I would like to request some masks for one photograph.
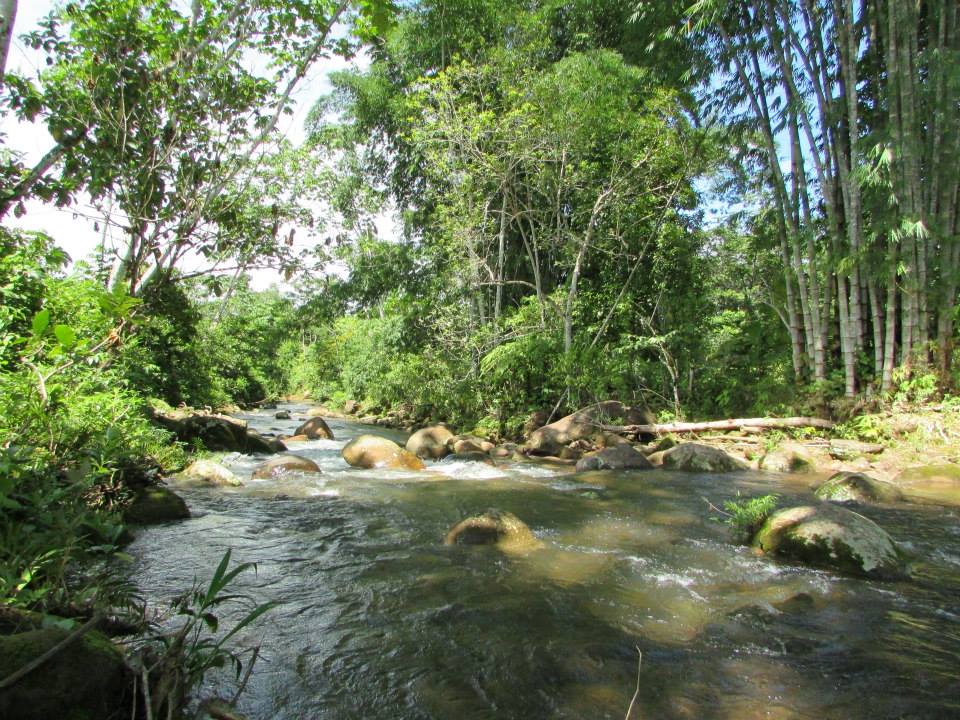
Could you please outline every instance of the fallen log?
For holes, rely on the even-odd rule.
[[[680,422],[657,424],[614,425],[596,424],[599,429],[607,432],[623,434],[648,434],[657,435],[669,433],[692,433],[710,431],[723,431],[740,430],[745,427],[769,429],[779,429],[811,427],[830,430],[834,427],[834,423],[820,418],[804,417],[790,417],[788,418],[759,418],[731,419],[702,422]]]

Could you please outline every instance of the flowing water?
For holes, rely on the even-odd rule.
[[[352,469],[340,458],[346,440],[371,428],[332,419],[335,440],[294,444],[290,451],[315,459],[325,473],[250,482],[250,472],[263,458],[233,456],[224,461],[247,483],[244,488],[182,491],[194,515],[187,521],[145,529],[130,549],[136,558],[135,579],[154,606],[185,590],[195,577],[208,578],[228,547],[237,561],[257,562],[258,572],[241,575],[237,590],[282,604],[238,636],[242,644],[262,643],[261,657],[240,706],[252,718],[530,719],[543,718],[623,718],[639,684],[631,718],[960,718],[960,519],[957,508],[922,504],[860,510],[886,528],[911,558],[912,582],[872,582],[759,557],[733,543],[704,498],[717,505],[736,496],[779,492],[787,501],[810,498],[809,479],[759,474],[697,475],[662,471],[572,474],[570,467],[535,464],[436,463],[419,473]],[[491,507],[513,512],[528,524],[544,545],[524,554],[505,554],[491,547],[442,545],[450,525]],[[292,432],[306,408],[291,405],[292,421],[273,420],[273,410],[242,416],[263,432]],[[403,442],[402,434],[371,430]]]

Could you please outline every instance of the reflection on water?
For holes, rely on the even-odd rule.
[[[913,559],[913,583],[875,583],[757,557],[748,549],[729,544],[726,526],[713,520],[703,497],[718,505],[736,495],[778,491],[788,498],[805,496],[806,486],[764,475],[704,476],[654,472],[572,474],[568,468],[537,465],[436,464],[419,473],[349,469],[338,454],[347,438],[370,429],[334,419],[329,423],[338,440],[294,444],[290,451],[315,459],[325,473],[249,482],[241,489],[184,491],[194,518],[144,531],[132,548],[137,561],[136,579],[155,605],[210,573],[228,547],[238,561],[256,561],[259,572],[241,577],[241,588],[259,599],[284,603],[243,634],[242,643],[263,643],[262,658],[241,707],[254,718],[623,718],[636,686],[638,650],[642,652],[639,696],[633,718],[960,718],[960,525],[955,507],[919,506],[862,510],[903,542]],[[444,547],[441,540],[454,522],[489,507],[511,511],[526,521],[543,542],[543,548],[509,556],[488,547]],[[294,420],[277,422],[270,414],[248,416],[256,427],[291,431],[304,409],[293,406]],[[245,480],[261,458],[231,456],[226,463]]]

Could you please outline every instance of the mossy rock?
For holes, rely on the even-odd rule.
[[[874,522],[856,513],[830,503],[785,508],[772,514],[754,536],[751,545],[761,551],[797,560],[816,566],[830,568],[849,574],[884,579],[897,579],[905,576],[899,552],[888,534]]]
[[[711,446],[690,442],[685,442],[664,452],[662,456],[662,468],[687,472],[714,473],[719,473],[736,471],[748,469],[746,465],[722,450]]]
[[[913,467],[903,470],[897,478],[898,483],[928,485],[960,485],[960,465],[951,463]]]
[[[759,465],[760,469],[770,472],[797,473],[810,473],[816,470],[814,459],[804,447],[794,443],[785,443],[763,455]]]
[[[902,492],[892,483],[881,481],[862,473],[843,471],[835,474],[815,490],[815,496],[819,499],[834,502],[854,502],[866,504],[875,503],[893,503],[903,501],[904,497]]]
[[[124,520],[129,523],[144,525],[155,524],[189,518],[190,513],[184,500],[178,495],[163,486],[148,486],[137,491],[132,502],[124,512]]]
[[[89,631],[10,687],[0,692],[0,716],[6,720],[125,720],[130,717],[133,694],[133,677],[126,665],[122,652],[98,631]],[[67,637],[70,631],[57,627],[49,627],[0,637],[0,677],[7,677],[47,651]]]

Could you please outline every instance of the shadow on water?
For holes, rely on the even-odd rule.
[[[154,602],[180,591],[196,575],[206,575],[229,546],[240,560],[258,562],[258,575],[242,577],[242,591],[283,602],[260,627],[243,633],[248,644],[263,641],[263,656],[242,707],[256,718],[623,718],[637,683],[637,647],[643,654],[635,718],[911,718],[960,716],[956,659],[960,648],[960,532],[955,514],[935,506],[864,510],[913,553],[915,583],[875,583],[770,561],[729,543],[726,526],[713,520],[703,496],[718,504],[736,495],[777,491],[788,497],[808,497],[805,486],[764,475],[694,476],[662,472],[570,474],[565,470],[513,466],[499,473],[485,466],[444,468],[445,475],[351,471],[338,458],[342,441],[302,447],[326,469],[322,481],[303,477],[233,493],[189,491],[196,517],[184,523],[150,529],[134,545],[141,585]],[[445,547],[440,542],[452,523],[489,507],[512,511],[531,526],[543,547],[508,555],[490,547]],[[331,425],[338,437],[364,431],[340,421]],[[247,459],[236,459],[237,469],[253,467]]]

